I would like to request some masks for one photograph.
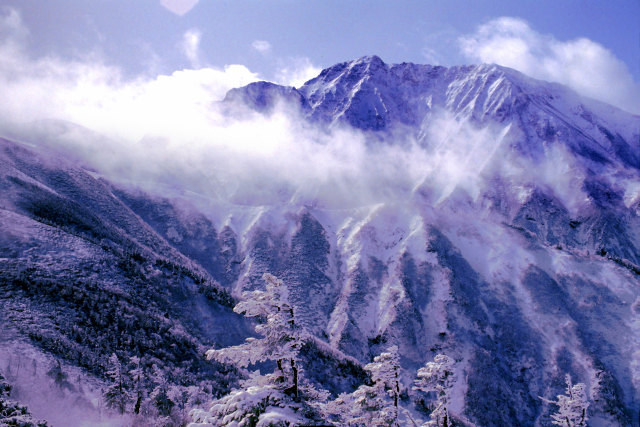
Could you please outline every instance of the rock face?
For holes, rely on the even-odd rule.
[[[335,65],[297,89],[262,82],[229,91],[224,104],[242,104],[268,115],[282,104],[295,108],[309,123],[328,128],[344,126],[359,130],[374,144],[410,139],[434,156],[464,143],[457,138],[434,138],[433,127],[445,122],[486,134],[481,143],[454,157],[475,173],[471,179],[443,182],[436,169],[402,199],[342,210],[296,205],[230,207],[215,218],[238,215],[248,219],[238,223],[216,220],[181,200],[168,199],[112,184],[72,165],[50,161],[18,144],[1,140],[0,263],[4,309],[0,321],[24,330],[24,316],[14,313],[17,301],[32,305],[38,323],[50,310],[43,296],[28,290],[14,291],[23,275],[48,276],[51,282],[72,275],[89,276],[98,289],[131,295],[142,310],[144,297],[154,301],[151,308],[168,320],[166,339],[170,341],[178,323],[194,337],[184,346],[197,349],[200,341],[228,344],[247,336],[247,325],[230,311],[233,296],[262,285],[261,274],[268,271],[288,283],[299,319],[315,336],[365,364],[391,344],[398,344],[408,383],[418,367],[442,351],[457,361],[461,372],[452,413],[477,425],[549,425],[549,407],[538,396],[553,398],[562,391],[565,373],[590,386],[601,384],[589,411],[592,425],[637,425],[640,391],[640,118],[575,94],[561,86],[533,80],[513,70],[491,65],[446,68],[411,64],[388,65],[375,56]],[[73,340],[66,326],[56,331],[65,339]],[[139,288],[139,282],[152,278],[151,288]]]

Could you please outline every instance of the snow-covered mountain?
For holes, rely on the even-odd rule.
[[[327,133],[345,128],[363,137],[369,150],[399,146],[426,158],[418,178],[389,197],[340,207],[323,199],[287,197],[270,205],[196,200],[185,193],[168,197],[125,186],[113,178],[49,156],[40,149],[2,140],[0,159],[0,283],[1,323],[72,364],[89,367],[112,352],[145,353],[171,367],[188,365],[194,379],[217,375],[218,381],[234,381],[221,367],[203,368],[198,353],[206,346],[235,344],[250,333],[246,323],[229,309],[242,290],[263,286],[261,275],[268,271],[287,282],[300,321],[319,339],[340,351],[325,354],[317,379],[333,365],[344,375],[325,385],[334,392],[351,388],[361,374],[352,358],[364,364],[393,343],[399,347],[408,385],[417,368],[441,352],[457,360],[463,380],[456,384],[454,413],[459,420],[478,425],[550,425],[550,408],[539,397],[553,398],[562,391],[565,373],[590,387],[600,384],[589,411],[592,425],[637,425],[640,402],[640,117],[580,96],[561,86],[532,79],[495,64],[446,68],[412,64],[388,65],[375,56],[335,65],[297,89],[260,81],[229,92],[221,105],[229,115],[248,107],[267,116],[284,111]],[[98,300],[119,302],[124,311],[93,320],[78,293],[94,294]],[[113,340],[109,331],[115,321],[126,334],[142,325],[139,341]]]
[[[387,65],[377,55],[335,65],[322,71],[319,76],[307,82],[301,88],[285,87],[266,82],[257,82],[241,88],[231,90],[226,97],[225,102],[241,101],[258,110],[267,110],[281,100],[298,105],[309,119],[325,123],[344,122],[358,129],[376,131],[393,129],[405,126],[416,132],[423,130],[437,112],[444,109],[459,119],[469,120],[478,125],[493,123],[516,125],[522,133],[511,143],[524,154],[538,154],[552,141],[559,140],[575,153],[601,164],[617,161],[636,169],[640,163],[640,149],[638,145],[638,117],[596,101],[581,98],[566,87],[533,79],[511,69],[494,65],[446,67],[407,63]]]

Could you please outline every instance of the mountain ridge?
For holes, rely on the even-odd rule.
[[[71,361],[69,347],[84,355],[87,338],[62,320],[69,312],[82,318],[84,300],[71,297],[83,287],[106,301],[131,294],[134,308],[125,305],[127,314],[144,314],[145,297],[151,301],[147,322],[160,325],[161,335],[145,334],[143,341],[177,343],[165,357],[195,361],[204,342],[218,346],[232,344],[249,335],[248,326],[229,309],[243,291],[263,287],[262,273],[272,273],[286,281],[302,324],[319,340],[363,364],[392,344],[399,346],[407,385],[412,371],[442,351],[458,361],[464,380],[455,387],[455,412],[477,425],[547,425],[550,408],[538,396],[550,398],[561,392],[565,372],[589,386],[600,383],[601,393],[590,409],[594,425],[635,425],[640,399],[640,368],[632,362],[640,353],[640,275],[640,219],[638,117],[582,100],[556,84],[539,83],[496,66],[434,67],[411,64],[388,65],[375,56],[331,66],[298,89],[261,82],[230,91],[222,103],[233,116],[239,105],[268,114],[292,111],[321,128],[349,127],[374,150],[380,143],[401,146],[407,138],[427,155],[419,159],[439,158],[409,190],[399,190],[398,198],[340,209],[287,197],[269,204],[243,205],[211,198],[200,204],[185,191],[172,195],[124,186],[107,176],[96,177],[73,164],[48,160],[38,150],[3,140],[0,155],[1,226],[0,281],[7,324],[17,328],[25,317],[17,303],[60,325],[42,347]],[[43,277],[53,289],[74,281],[73,293],[63,293],[62,315],[41,302],[46,288],[37,287]],[[336,393],[353,385],[358,377],[345,374],[330,387]],[[232,385],[235,375],[215,365],[215,377]],[[131,343],[112,344],[118,355],[132,354]],[[523,79],[524,90],[506,79]]]

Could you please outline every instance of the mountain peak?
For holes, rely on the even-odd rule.
[[[298,91],[293,87],[280,85],[270,82],[262,81],[258,81],[239,88],[235,88],[228,91],[223,101],[228,105],[239,103],[243,104],[257,111],[264,112],[270,112],[277,103],[281,100],[295,104],[303,105],[304,101]]]
[[[373,67],[377,68],[386,67],[387,64],[377,55],[368,55],[356,59],[350,62],[353,65],[360,64],[364,64]]]
[[[377,56],[373,55],[338,64],[324,70],[315,78],[305,83],[298,91],[308,100],[312,118],[329,123],[344,121],[357,128],[367,130],[382,130],[397,125],[415,126],[424,120],[425,115],[431,111],[434,101],[444,107],[454,107],[460,111],[471,111],[466,107],[479,97],[490,98],[492,94],[500,93],[499,103],[507,101],[513,86],[504,69],[495,65],[468,66],[447,68],[436,66],[407,63],[388,65]],[[492,102],[492,108],[496,107],[496,102]],[[490,85],[497,81],[497,86]]]
[[[352,81],[374,74],[381,70],[387,71],[388,67],[381,58],[375,55],[361,57],[354,60],[342,62],[324,69],[321,72],[317,77],[310,80],[303,85],[306,86],[312,86],[316,84],[330,83],[340,77],[345,76]]]
[[[408,63],[386,64],[378,55],[365,56],[324,69],[318,76],[297,89],[261,82],[230,91],[225,101],[240,100],[255,110],[269,112],[281,100],[300,107],[304,116],[311,121],[328,125],[345,124],[364,131],[384,131],[401,128],[419,130],[433,117],[433,111],[445,111],[458,119],[469,120],[476,125],[498,123],[505,126],[511,123],[518,127],[526,122],[527,143],[516,142],[519,148],[530,155],[545,150],[545,146],[559,139],[571,150],[599,164],[607,164],[607,159],[616,158],[626,164],[636,167],[640,152],[631,142],[637,140],[638,118],[620,111],[611,112],[578,95],[562,85],[536,80],[512,69],[494,64],[486,64],[446,67]],[[612,132],[611,128],[619,128],[622,133]]]

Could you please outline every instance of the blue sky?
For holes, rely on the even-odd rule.
[[[107,99],[127,105],[142,103],[152,109],[149,99],[162,98],[161,91],[166,90],[166,96],[182,97],[184,102],[204,102],[199,91],[205,89],[212,100],[222,98],[228,89],[261,79],[297,86],[332,64],[375,53],[388,63],[409,62],[449,65],[492,62],[519,70],[535,78],[562,83],[585,95],[640,114],[640,0],[589,1],[585,0],[490,1],[472,0],[390,1],[368,0],[91,0],[2,0],[0,7],[0,86],[5,86],[2,94],[20,101],[0,112],[8,120],[51,118],[77,120],[77,116],[59,117],[72,104],[83,114],[89,103],[98,113]],[[184,93],[192,94],[195,98],[186,100]]]
[[[18,9],[29,32],[28,50],[38,55],[53,54],[71,57],[93,52],[98,53],[109,63],[118,65],[130,75],[148,71],[165,73],[194,65],[223,66],[227,64],[241,64],[267,78],[273,78],[277,70],[294,59],[305,59],[318,68],[365,55],[376,54],[388,62],[438,62],[444,65],[467,63],[472,59],[460,53],[456,40],[475,31],[481,25],[502,16],[519,18],[527,22],[533,31],[563,41],[584,37],[603,46],[625,63],[634,80],[640,81],[640,2],[636,0],[618,1],[554,0],[523,1],[501,0],[486,1],[474,0],[406,1],[352,0],[201,0],[164,0],[176,11],[182,2],[183,13],[191,3],[192,8],[182,15],[172,12],[155,0],[3,0],[4,5]],[[181,48],[184,35],[189,31],[199,35],[198,64],[193,64]],[[260,52],[251,45],[264,48]],[[267,42],[255,45],[255,41]]]

